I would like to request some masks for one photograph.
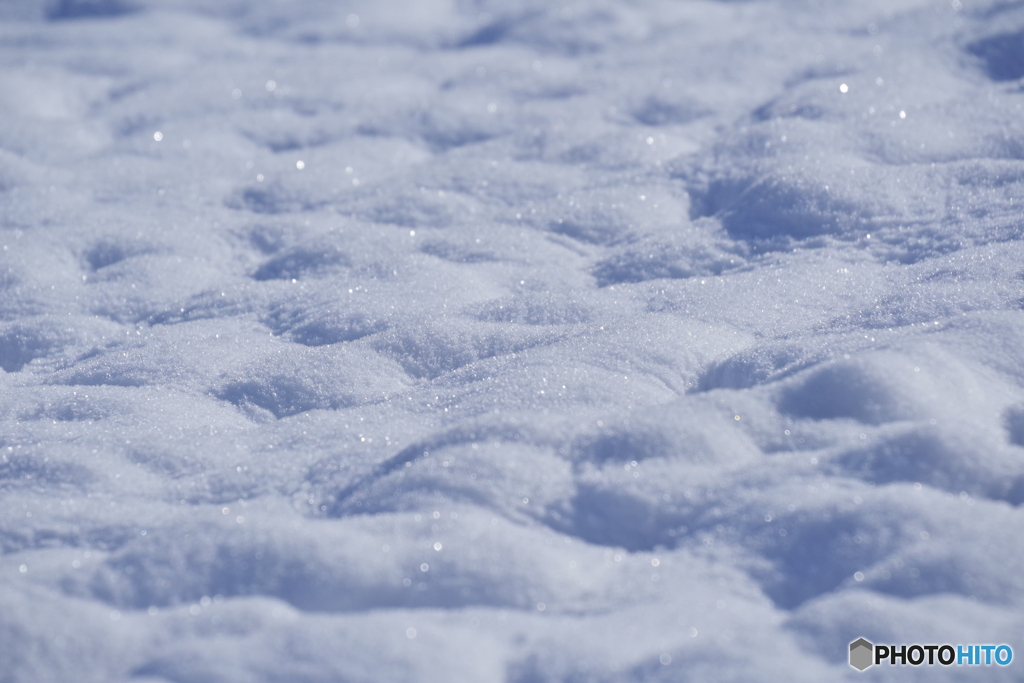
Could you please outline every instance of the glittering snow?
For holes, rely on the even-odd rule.
[[[876,668],[862,675],[847,664],[848,643],[861,636],[880,643],[1009,643],[1024,657],[1024,130],[1024,2],[1006,0],[722,1],[272,0],[0,0],[0,682],[491,682],[1023,680],[1021,666]]]

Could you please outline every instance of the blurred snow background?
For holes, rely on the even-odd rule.
[[[1024,653],[1024,312],[1024,3],[1016,0],[766,1],[224,0],[0,0],[0,682],[455,681],[627,681],[1024,680],[1020,668],[854,671],[845,663],[849,641],[1010,643]]]

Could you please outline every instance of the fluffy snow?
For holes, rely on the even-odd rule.
[[[1024,2],[1003,0],[777,1],[303,0],[0,0],[0,681],[288,682],[1023,681],[1022,667],[876,667],[860,674],[847,665],[847,643],[1009,643],[1024,657],[1024,109]]]

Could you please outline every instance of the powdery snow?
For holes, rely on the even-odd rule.
[[[877,667],[861,674],[847,665],[848,643],[861,636],[878,643],[1008,643],[1024,655],[1024,344],[1024,60],[1024,3],[992,0],[499,2],[490,0],[374,1],[0,0],[0,682],[638,681],[1021,680],[1020,667]]]

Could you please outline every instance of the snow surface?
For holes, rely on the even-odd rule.
[[[1024,2],[1002,0],[780,1],[292,0],[0,0],[0,681],[296,682],[507,681],[1024,681],[1023,666],[852,670],[846,645],[859,636],[883,643],[1010,643],[1024,657],[1024,214]]]

